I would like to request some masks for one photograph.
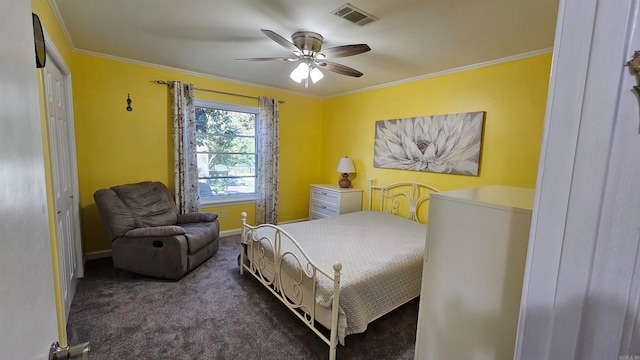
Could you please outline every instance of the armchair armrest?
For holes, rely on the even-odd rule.
[[[178,214],[177,222],[178,224],[185,223],[211,222],[216,220],[218,218],[218,214],[209,212],[194,212],[192,213],[182,214]]]
[[[168,237],[176,235],[181,235],[185,234],[185,229],[179,226],[171,225],[166,226],[145,227],[133,229],[129,231],[124,234],[125,237],[134,237],[138,238],[145,237]]]

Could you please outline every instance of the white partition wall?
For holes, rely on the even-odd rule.
[[[58,340],[58,334],[52,270],[52,262],[45,182],[42,136],[32,22],[31,3],[27,0],[0,0],[0,29],[2,48],[0,52],[0,135],[0,207],[0,321],[3,330],[0,338],[1,358],[6,359],[47,359],[51,343]]]
[[[489,186],[478,188],[432,193],[429,208],[429,219],[420,303],[415,359],[424,360],[458,359],[491,360],[509,360],[513,358],[521,294],[534,194],[534,190],[504,186]]]

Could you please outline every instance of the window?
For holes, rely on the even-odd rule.
[[[241,106],[196,100],[195,106],[198,176],[200,200],[202,204],[230,201],[250,200],[255,198],[256,170],[257,155],[256,150],[256,127],[258,119],[258,107]]]

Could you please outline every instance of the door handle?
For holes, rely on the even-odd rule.
[[[70,360],[89,360],[90,343],[86,342],[81,344],[74,345],[61,348],[58,342],[54,342],[51,346],[49,354],[49,360],[63,360],[61,359]]]

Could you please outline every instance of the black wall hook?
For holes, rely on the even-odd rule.
[[[133,110],[131,106],[132,99],[131,101],[130,97],[130,93],[129,95],[128,93],[127,104],[126,110],[130,112]]]

